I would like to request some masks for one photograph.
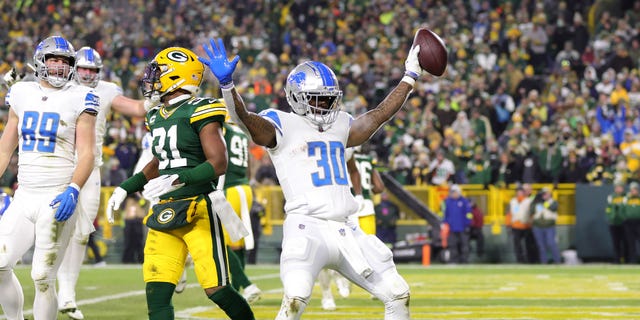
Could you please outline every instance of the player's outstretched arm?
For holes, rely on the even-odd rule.
[[[145,100],[137,100],[129,98],[123,95],[118,95],[112,100],[112,104],[111,106],[113,110],[124,115],[135,117],[143,117],[146,115]]]
[[[354,120],[351,126],[346,148],[359,145],[365,142],[385,123],[393,117],[402,106],[413,89],[415,82],[422,73],[418,60],[418,53],[421,47],[417,45],[410,50],[405,65],[405,75],[400,82],[386,97],[377,107],[360,116]]]
[[[249,134],[255,143],[262,146],[271,147],[275,147],[276,143],[275,127],[267,120],[252,112],[248,111],[241,97],[237,92],[234,86],[232,76],[240,57],[236,55],[231,61],[228,60],[226,50],[222,38],[216,41],[211,39],[209,46],[203,44],[203,48],[209,58],[198,57],[200,61],[209,67],[220,83],[224,100],[231,117],[240,127],[244,131]]]

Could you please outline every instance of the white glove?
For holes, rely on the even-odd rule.
[[[11,86],[12,85],[16,82],[20,81],[24,76],[25,75],[18,75],[15,69],[16,68],[13,68],[7,72],[3,77],[3,79],[7,86]]]
[[[423,71],[419,63],[418,58],[418,54],[420,50],[420,45],[417,45],[411,49],[409,53],[405,62],[405,75],[402,80],[409,83],[409,84],[414,85],[416,80],[419,78]]]
[[[144,108],[146,112],[157,107],[161,104],[159,96],[156,94],[157,95],[152,95],[151,98],[145,99],[143,105]]]
[[[365,201],[362,195],[355,195],[355,199],[358,205],[358,210],[357,212],[359,213],[364,209],[365,205]]]
[[[122,203],[127,197],[127,191],[120,187],[117,187],[113,192],[111,196],[108,201],[106,211],[107,218],[109,223],[112,224],[115,222],[113,210],[119,210]]]
[[[211,201],[212,210],[217,214],[230,237],[233,242],[237,241],[248,235],[249,231],[245,227],[243,223],[229,203],[221,190],[215,190],[208,195]]]
[[[146,183],[142,192],[143,197],[153,202],[157,202],[159,197],[165,194],[176,190],[185,185],[184,183],[174,184],[172,183],[178,179],[178,174],[174,174],[170,175],[162,175],[150,180]]]

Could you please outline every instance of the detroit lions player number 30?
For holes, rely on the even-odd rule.
[[[255,143],[266,147],[273,162],[286,200],[280,275],[284,288],[284,296],[276,320],[300,319],[309,301],[315,280],[322,267],[334,269],[356,284],[368,291],[385,304],[385,320],[409,319],[410,287],[396,270],[391,251],[374,236],[364,234],[357,224],[348,222],[347,217],[357,211],[358,206],[350,191],[345,158],[345,148],[362,144],[401,108],[422,72],[417,59],[419,45],[410,50],[405,65],[405,75],[395,89],[374,109],[354,119],[347,113],[340,111],[341,91],[336,77],[332,70],[321,62],[313,61],[304,62],[291,71],[285,83],[285,94],[293,112],[288,113],[272,109],[265,110],[259,114],[248,112],[240,96],[234,88],[232,76],[240,56],[229,61],[222,39],[203,46],[208,57],[199,59],[209,67],[220,83],[224,100],[232,119],[251,136]]]

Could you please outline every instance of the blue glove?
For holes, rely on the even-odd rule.
[[[67,188],[64,192],[58,195],[50,204],[53,209],[58,203],[59,205],[55,214],[55,219],[60,222],[63,222],[69,219],[74,212],[77,204],[79,192],[79,188],[76,184],[72,183]]]
[[[210,40],[211,50],[205,45],[202,47],[209,57],[209,59],[198,57],[199,61],[208,66],[216,77],[222,87],[228,86],[233,83],[232,75],[240,58],[237,54],[232,61],[228,61],[226,50],[222,39],[218,37],[218,44],[212,39]]]

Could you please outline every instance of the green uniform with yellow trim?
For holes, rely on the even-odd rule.
[[[370,155],[359,153],[354,153],[353,155],[355,163],[361,178],[362,195],[365,203],[363,209],[357,213],[358,217],[358,221],[361,228],[366,234],[375,235],[376,231],[375,210],[373,202],[373,170],[375,170],[376,162]]]
[[[150,229],[145,243],[143,273],[145,282],[166,282],[177,284],[182,274],[187,253],[192,255],[198,280],[203,288],[229,285],[229,276],[226,247],[224,241],[222,226],[217,216],[212,210],[208,194],[215,189],[217,179],[205,183],[187,185],[174,191],[161,196],[160,201],[152,210],[163,214],[156,215],[148,214],[144,221]],[[146,116],[146,124],[152,135],[152,152],[159,161],[159,175],[176,174],[195,167],[207,161],[206,157],[202,149],[199,133],[205,125],[214,122],[224,123],[226,109],[223,103],[217,99],[192,97],[172,105],[150,110]]]
[[[248,171],[249,163],[249,152],[248,148],[249,142],[249,138],[237,125],[226,122],[223,127],[224,136],[227,147],[228,161],[227,170],[224,177],[224,188],[227,200],[244,223],[248,230],[251,230],[250,218],[249,213],[253,199],[253,193],[249,183]],[[225,242],[235,250],[245,247],[245,238],[233,243],[225,231]],[[252,236],[248,244],[251,247],[246,249],[253,249]]]

